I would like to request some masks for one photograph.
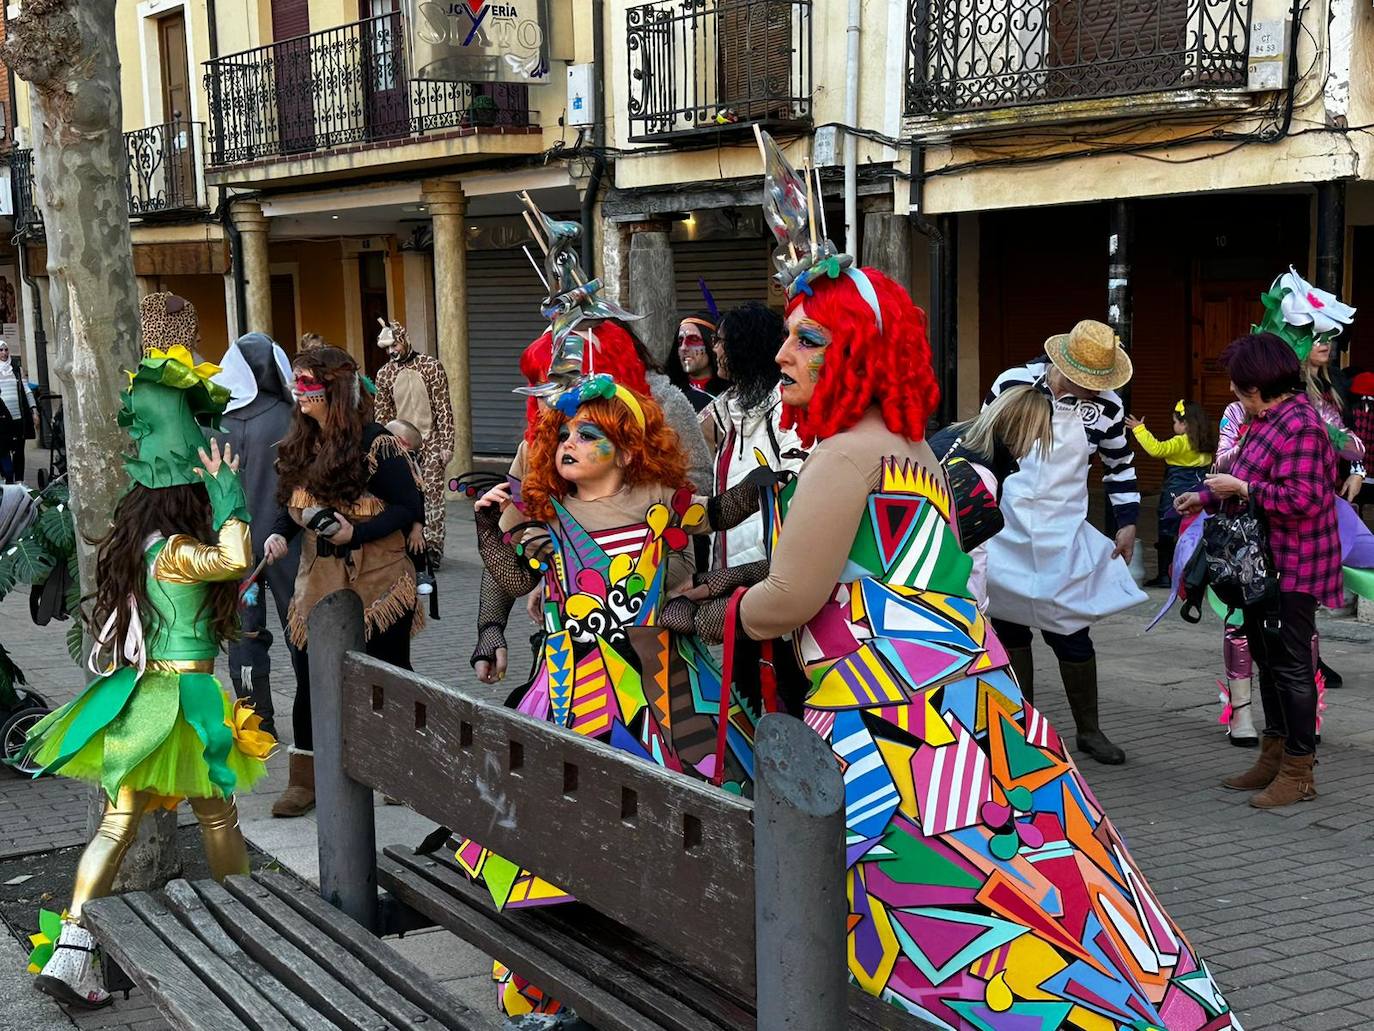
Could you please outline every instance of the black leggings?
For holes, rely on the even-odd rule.
[[[1095,657],[1095,651],[1088,627],[1067,635],[1042,630],[1042,636],[1060,662],[1079,663],[1089,661]],[[993,618],[992,623],[999,640],[1005,648],[1031,648],[1033,640],[1033,629],[1019,624]]]
[[[365,644],[365,653],[372,657],[406,670],[411,670],[410,651],[411,629],[414,617],[412,611],[385,630],[375,633]],[[306,685],[303,690],[298,686],[292,714],[294,746],[297,750],[313,752],[314,747],[308,667],[308,651],[301,652],[301,671],[304,675],[297,683]]]
[[[1243,610],[1245,629],[1252,658],[1259,671],[1261,699],[1265,718],[1265,736],[1286,738],[1285,751],[1293,755],[1315,754],[1318,701],[1315,679],[1313,639],[1315,634],[1316,599],[1310,594],[1282,591],[1278,597],[1278,627],[1266,626],[1263,607]]]

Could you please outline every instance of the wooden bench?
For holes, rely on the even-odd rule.
[[[310,627],[321,898],[281,874],[229,879],[226,885],[173,883],[164,893],[103,900],[87,906],[93,931],[112,958],[176,1021],[198,1019],[213,1027],[413,1027],[490,1028],[497,1017],[462,1006],[374,936],[430,923],[444,927],[559,999],[600,1031],[707,1031],[755,1028],[825,1031],[930,1026],[847,984],[843,784],[830,749],[800,721],[776,714],[758,724],[753,803],[659,768],[617,750],[361,654],[361,612],[356,596],[341,591],[316,605]],[[467,835],[576,896],[578,903],[497,911],[486,888],[471,883],[446,846],[427,856],[396,844],[376,853],[373,791],[396,797],[436,823]],[[306,1011],[323,1024],[300,1023]]]

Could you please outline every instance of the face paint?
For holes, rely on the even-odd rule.
[[[293,390],[293,394],[299,403],[310,403],[324,400],[326,389],[324,383],[308,372],[298,371],[295,376]]]
[[[601,477],[617,458],[617,449],[602,427],[587,419],[577,418],[559,428],[556,456],[559,474],[572,483]]]
[[[794,407],[806,407],[810,402],[824,365],[826,351],[832,340],[829,330],[806,315],[803,304],[794,309],[787,321],[788,334],[777,356],[783,400]]]

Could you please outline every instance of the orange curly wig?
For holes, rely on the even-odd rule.
[[[832,338],[810,403],[805,410],[784,405],[782,425],[794,427],[806,446],[853,427],[871,406],[878,406],[888,429],[910,440],[923,440],[928,421],[939,402],[939,388],[932,368],[925,313],[913,303],[906,290],[878,270],[866,267],[863,271],[875,290],[884,322],[880,334],[872,311],[849,276],[816,279],[811,283],[812,295],[799,294],[788,304],[788,316],[803,303],[808,317],[827,328]]]
[[[584,350],[583,374],[608,373],[618,383],[641,395],[650,394],[645,367],[638,354],[633,337],[626,329],[611,320],[579,326],[577,333],[591,336],[592,345]],[[548,375],[552,354],[552,333],[546,332],[525,348],[519,360],[519,367],[528,384],[533,386],[545,381]],[[539,414],[538,401],[528,396],[525,439],[532,443]]]
[[[591,420],[605,432],[624,462],[623,471],[625,485],[631,487],[647,484],[660,484],[672,491],[687,484],[686,459],[676,433],[666,425],[661,408],[648,396],[635,393],[646,420],[642,430],[627,405],[617,399],[594,399],[579,407],[577,415]],[[550,499],[563,499],[572,487],[557,471],[556,456],[559,428],[571,420],[555,409],[549,408],[540,416],[527,456],[526,473],[520,488],[526,517],[537,520],[551,519],[554,513]]]

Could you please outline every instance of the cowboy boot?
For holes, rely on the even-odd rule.
[[[1011,668],[1026,702],[1034,705],[1034,671],[1033,652],[1031,646],[1006,648],[1006,650]]]
[[[35,979],[35,987],[64,1004],[85,1009],[98,1009],[110,1005],[114,999],[101,985],[98,952],[93,936],[78,924],[71,920],[63,922],[62,929],[52,955]]]
[[[289,754],[288,786],[271,808],[272,816],[280,818],[294,818],[303,816],[315,808],[315,788],[313,752],[298,751],[293,747]]]
[[[1315,754],[1297,756],[1291,755],[1284,752],[1277,775],[1267,787],[1249,800],[1252,807],[1263,809],[1275,809],[1314,799],[1317,795],[1314,778]]]
[[[1242,773],[1225,778],[1221,783],[1223,787],[1233,790],[1255,791],[1267,788],[1278,775],[1284,750],[1284,738],[1265,734],[1260,740],[1260,753],[1250,769]]]
[[[1061,660],[1059,664],[1066,695],[1077,729],[1076,748],[1101,764],[1118,765],[1125,762],[1126,756],[1123,750],[1111,742],[1101,730],[1098,721],[1098,687],[1097,666],[1095,657],[1082,662],[1068,662]]]

